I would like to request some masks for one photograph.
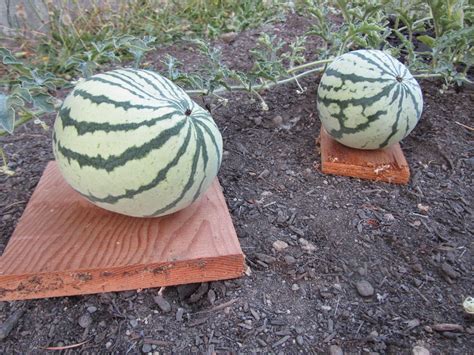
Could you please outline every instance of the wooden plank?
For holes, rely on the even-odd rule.
[[[57,165],[53,162],[48,165],[15,230],[0,260],[0,300],[15,300],[127,290],[233,278],[241,276],[244,270],[244,259],[221,188],[217,179],[203,197],[187,208],[172,215],[156,218],[133,218],[110,212],[93,205],[84,199],[67,184],[60,174]]]
[[[398,143],[384,149],[372,150],[361,150],[347,147],[337,142],[328,134],[324,128],[321,128],[320,140],[321,150],[321,164],[322,172],[326,174],[330,174],[354,177],[364,179],[400,184],[405,184],[409,183],[410,173],[409,167],[402,150]]]

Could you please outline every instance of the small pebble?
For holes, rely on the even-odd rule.
[[[178,308],[177,312],[176,313],[176,320],[180,322],[183,320],[184,310],[183,308]]]
[[[135,319],[131,319],[133,320],[129,320],[131,321],[129,322],[132,327],[134,328],[138,326],[138,321]]]
[[[332,355],[342,355],[344,354],[342,348],[340,346],[336,345],[331,345],[329,348],[329,354]]]
[[[413,347],[412,351],[412,355],[430,355],[430,351],[424,347],[419,345]]]
[[[220,37],[224,43],[229,44],[233,42],[236,38],[238,34],[235,32],[229,32],[222,34]]]
[[[105,345],[106,349],[110,349],[112,346],[113,345],[112,342],[108,341]]]
[[[152,351],[152,347],[151,344],[144,344],[142,347],[142,352],[144,353],[148,353]]]
[[[80,317],[78,321],[79,325],[83,328],[87,328],[91,325],[93,321],[91,316],[89,315],[91,314],[86,313]]]
[[[304,344],[304,340],[303,336],[299,335],[296,337],[296,341],[298,345],[302,346]]]
[[[93,306],[89,306],[88,308],[87,306],[87,311],[92,314],[93,312],[94,314],[97,310],[97,307]]]
[[[212,289],[211,288],[208,292],[207,296],[208,300],[211,305],[215,303],[216,299],[216,294],[214,290]]]
[[[423,271],[423,268],[421,264],[420,263],[416,263],[412,265],[413,272],[414,271],[420,273]]]
[[[356,287],[359,294],[364,297],[369,297],[373,295],[374,293],[374,289],[372,285],[367,281],[365,280],[363,280],[356,283]]]
[[[299,241],[300,244],[302,249],[310,253],[316,250],[317,249],[315,245],[309,241],[303,238],[300,238]]]
[[[290,255],[286,255],[284,258],[285,261],[287,265],[292,265],[296,263],[296,259],[292,256]]]
[[[297,285],[299,284],[293,284],[291,287],[292,290],[295,291],[299,290],[301,288]]]
[[[153,297],[154,301],[158,306],[164,313],[167,313],[171,311],[171,305],[163,296],[159,295]]]
[[[271,264],[275,262],[276,260],[276,258],[272,256],[267,255],[262,253],[256,253],[255,256],[260,260],[268,264]]]
[[[280,252],[287,248],[288,248],[288,244],[285,242],[281,240],[278,240],[273,243],[273,247],[276,251]]]

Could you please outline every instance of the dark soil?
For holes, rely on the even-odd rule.
[[[473,126],[473,93],[448,91],[441,95],[439,82],[422,82],[425,101],[423,117],[414,132],[401,143],[411,168],[412,177],[409,186],[400,186],[325,175],[319,169],[320,159],[316,142],[320,128],[315,101],[318,77],[302,81],[308,89],[303,95],[296,94],[296,85],[275,88],[263,95],[271,110],[264,112],[246,94],[231,94],[229,105],[214,110],[213,115],[223,134],[225,147],[224,160],[219,176],[251,274],[236,280],[199,285],[165,288],[163,296],[171,307],[161,300],[155,301],[158,289],[18,302],[0,302],[0,354],[39,352],[42,347],[71,345],[86,341],[76,351],[128,353],[153,352],[168,353],[228,351],[248,353],[254,351],[281,353],[337,352],[339,346],[347,353],[410,353],[417,344],[436,354],[468,354],[474,349],[474,322],[463,312],[462,301],[473,293],[473,169],[474,165],[473,132],[459,124]],[[10,158],[10,167],[17,173],[12,177],[0,176],[0,251],[4,248],[47,162],[52,159],[50,133],[31,123],[20,128],[14,136],[0,139]],[[242,69],[249,59],[248,52],[255,40],[255,30],[237,36],[232,43],[218,42],[229,64]],[[294,16],[286,23],[264,28],[289,39],[303,32],[308,20]],[[172,53],[185,62],[193,62],[193,51],[177,46]],[[275,241],[284,241],[289,247],[278,252],[274,247]],[[443,322],[458,325],[453,331],[439,326]],[[2,342],[2,332],[9,323],[12,329]],[[315,56],[315,49],[307,57]]]

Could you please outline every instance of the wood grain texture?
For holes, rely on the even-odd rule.
[[[410,173],[409,167],[402,150],[398,143],[384,149],[372,150],[361,150],[347,147],[337,142],[328,134],[324,128],[321,128],[320,140],[321,150],[321,168],[323,173],[330,174],[347,176],[377,181],[382,181],[390,183],[405,184],[409,183]]]
[[[156,218],[133,218],[110,212],[95,206],[84,199],[63,181],[55,162],[50,162],[47,167],[16,228],[0,260],[0,300],[13,300],[61,296],[136,289],[233,278],[241,276],[244,270],[244,259],[221,188],[217,179],[203,197],[187,208],[172,215]]]

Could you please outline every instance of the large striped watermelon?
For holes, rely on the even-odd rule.
[[[60,169],[67,182],[82,195],[100,207],[123,214],[140,217],[162,216],[183,209],[197,199],[210,186],[220,166],[222,154],[222,137],[210,114],[198,105],[180,88],[165,78],[153,72],[145,70],[119,69],[96,75],[79,83],[64,101],[54,125],[53,150]]]
[[[317,99],[319,116],[324,127],[333,138],[346,146],[362,149],[374,149],[383,148],[400,141],[412,131],[420,118],[423,104],[422,93],[419,85],[404,65],[389,55],[379,50],[358,50],[338,56],[327,68],[321,79],[318,90]]]

